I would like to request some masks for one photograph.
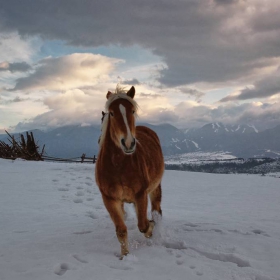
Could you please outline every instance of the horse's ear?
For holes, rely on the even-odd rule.
[[[127,93],[127,95],[133,99],[135,94],[135,89],[133,85]]]
[[[109,99],[109,98],[113,93],[109,91],[108,92],[106,96],[107,99]]]

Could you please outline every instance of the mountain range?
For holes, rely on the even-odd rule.
[[[214,152],[221,151],[228,152],[237,157],[249,158],[250,157],[280,157],[280,125],[270,129],[260,131],[255,127],[251,125],[226,125],[222,123],[209,123],[200,128],[196,128],[181,130],[169,124],[154,125],[148,124],[141,124],[149,127],[157,133],[160,139],[164,155],[171,155],[192,152]],[[84,153],[90,157],[98,154],[98,141],[100,134],[100,126],[87,126],[74,125],[57,128],[49,131],[33,130],[34,137],[41,149],[45,143],[45,150],[47,155],[56,157],[67,158],[79,157]],[[0,135],[0,140],[5,140],[7,135]]]

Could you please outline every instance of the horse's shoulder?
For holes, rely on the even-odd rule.
[[[146,141],[144,140],[150,141],[154,141],[154,142],[159,144],[159,138],[155,131],[145,126],[137,126],[136,129],[136,136],[137,140],[139,140]]]
[[[145,126],[136,126],[136,133],[150,133],[156,135],[157,135],[153,130]]]

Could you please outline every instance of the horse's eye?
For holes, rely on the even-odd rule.
[[[110,116],[114,117],[112,116],[114,116],[113,112],[110,112]]]
[[[132,113],[133,114],[136,112],[133,110]]]

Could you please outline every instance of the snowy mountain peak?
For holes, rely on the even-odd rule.
[[[208,133],[223,133],[221,134],[228,133],[257,133],[259,132],[257,128],[253,125],[246,125],[240,124],[232,125],[228,125],[218,122],[214,122],[216,123],[210,123],[203,126],[203,127],[197,130],[201,130],[208,131]],[[188,134],[190,131],[189,129]]]

